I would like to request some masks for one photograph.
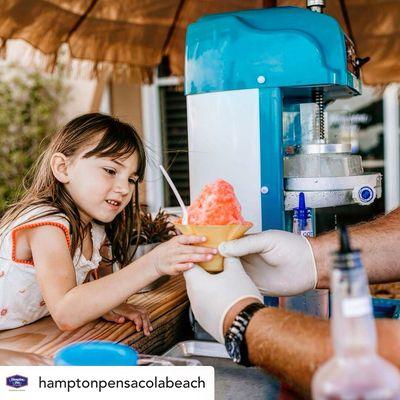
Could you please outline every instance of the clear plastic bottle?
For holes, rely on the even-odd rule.
[[[346,228],[341,228],[341,250],[335,254],[334,266],[331,279],[332,309],[331,331],[333,339],[334,356],[317,370],[312,381],[312,391],[313,399],[318,400],[385,400],[400,399],[400,371],[377,354],[377,344],[375,323],[373,318],[372,305],[366,274],[360,259],[360,253],[350,249]]]
[[[287,310],[291,310],[318,317],[325,319],[329,317],[329,290],[325,289],[312,289],[296,296],[282,297],[279,300],[279,305]],[[306,206],[305,197],[304,193],[300,191],[298,207],[293,209],[293,233],[307,237],[313,237],[314,235],[311,209]]]

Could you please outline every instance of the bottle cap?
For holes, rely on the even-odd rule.
[[[299,195],[299,200],[298,207],[296,207],[293,209],[295,213],[295,217],[299,219],[304,220],[306,221],[309,217],[310,209],[306,207],[305,200],[305,196],[303,192],[300,192]]]
[[[344,225],[339,226],[340,240],[340,247],[338,251],[334,252],[334,268],[347,269],[358,267],[362,266],[359,260],[359,256],[360,250],[355,250],[351,248],[349,236],[347,227]]]

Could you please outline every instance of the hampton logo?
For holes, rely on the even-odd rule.
[[[10,387],[18,389],[28,385],[28,378],[18,375],[13,375],[15,376],[7,377],[6,380],[6,385]]]

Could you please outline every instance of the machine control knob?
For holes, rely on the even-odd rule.
[[[361,205],[367,205],[372,204],[376,197],[376,189],[368,185],[361,185],[359,186],[354,187],[352,195],[355,202]]]

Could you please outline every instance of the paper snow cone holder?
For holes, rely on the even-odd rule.
[[[184,225],[177,223],[174,224],[177,229],[185,235],[206,236],[207,241],[197,245],[208,247],[218,248],[219,244],[225,241],[227,241],[241,238],[252,226],[251,222],[244,224],[220,225]],[[216,254],[211,261],[206,262],[196,263],[210,273],[218,273],[223,271],[223,258],[220,254]]]

